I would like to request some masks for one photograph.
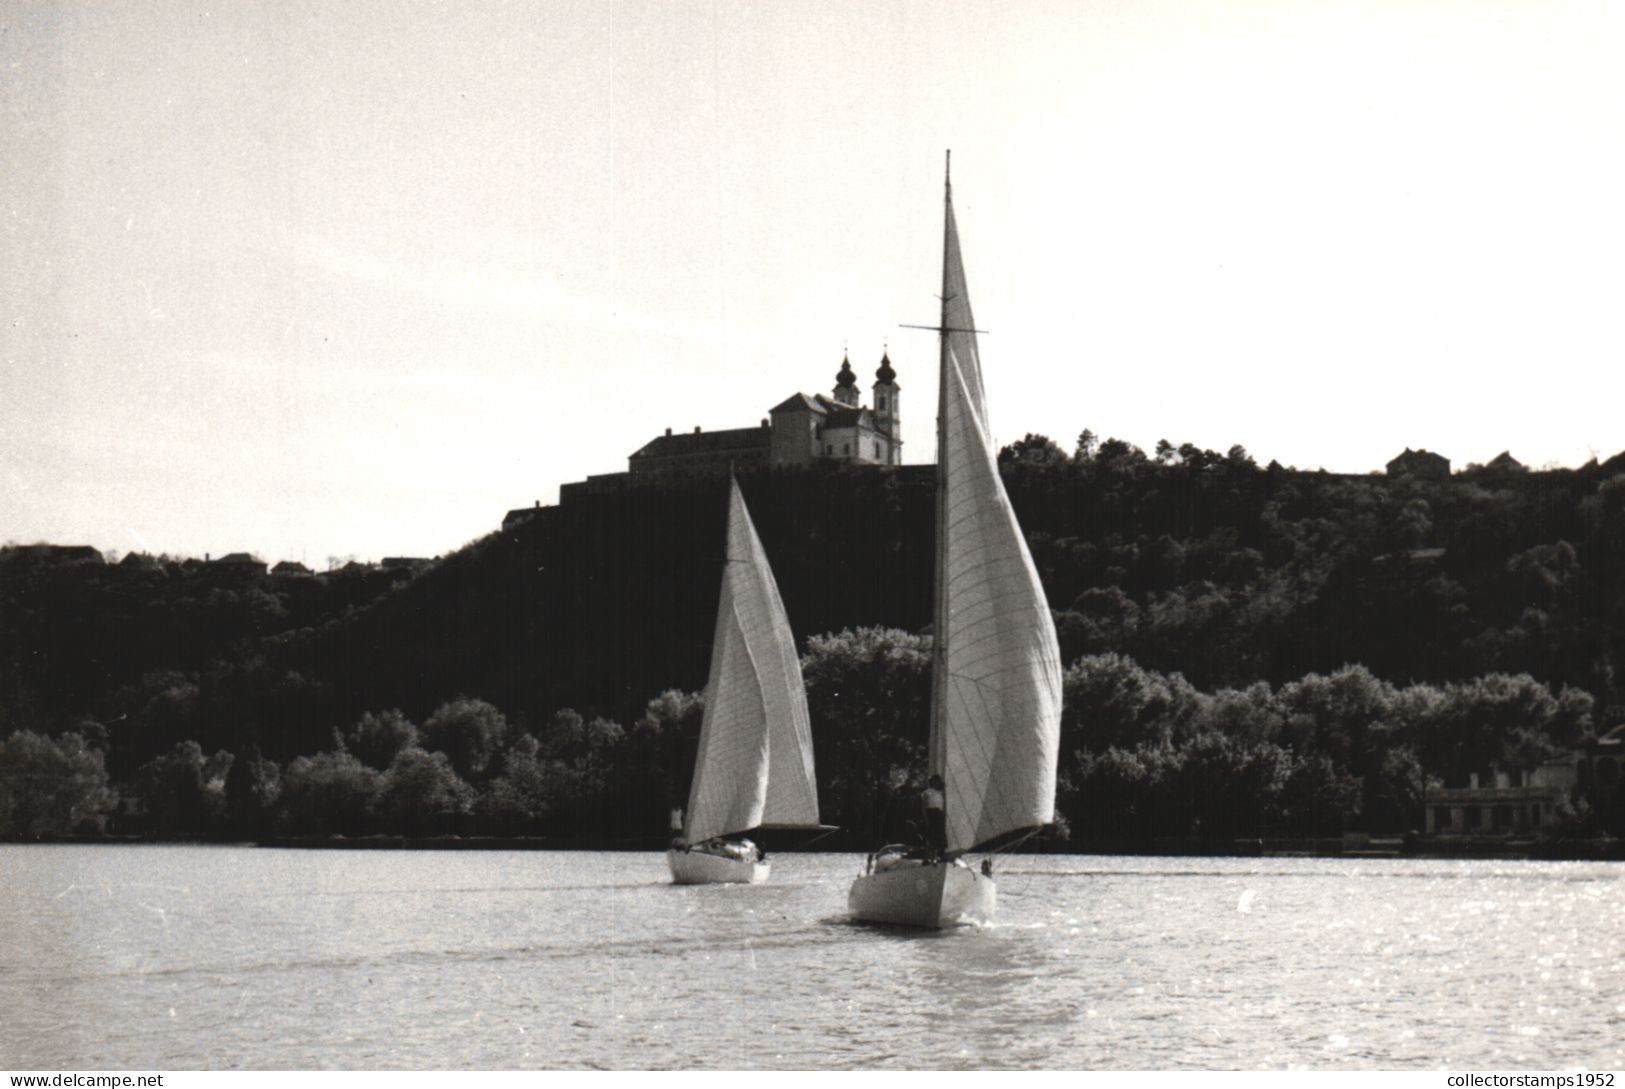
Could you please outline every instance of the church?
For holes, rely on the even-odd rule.
[[[902,464],[899,388],[888,354],[884,351],[872,385],[873,407],[863,406],[857,376],[844,355],[832,395],[796,393],[768,411],[770,416],[757,427],[706,432],[697,427],[690,433],[673,433],[670,428],[629,455],[628,470],[631,477],[644,480],[663,476],[720,473],[732,466],[741,471],[762,466],[804,466],[822,463],[893,466]]]

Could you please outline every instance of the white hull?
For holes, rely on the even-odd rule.
[[[673,849],[666,852],[674,883],[681,884],[731,883],[746,884],[758,884],[767,881],[770,870],[770,862],[735,859],[698,851],[682,851]]]
[[[849,909],[855,920],[938,929],[962,925],[979,925],[991,922],[996,908],[996,889],[994,880],[958,863],[915,863],[904,861],[889,868],[857,877],[849,893]]]

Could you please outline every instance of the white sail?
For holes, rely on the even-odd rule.
[[[947,848],[952,854],[969,850],[1014,831],[1049,823],[1053,818],[1062,693],[1062,670],[1053,621],[1032,560],[999,475],[987,414],[974,323],[965,281],[950,193],[946,208],[938,453],[939,492],[936,631],[940,647],[935,664],[930,770],[944,779]]]
[[[696,767],[687,808],[685,838],[692,843],[765,825],[818,825],[818,812],[809,720],[799,660],[779,594],[737,484],[731,481],[727,553]]]

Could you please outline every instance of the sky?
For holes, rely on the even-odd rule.
[[[556,501],[558,484],[626,468],[626,456],[664,429],[750,427],[793,391],[828,392],[846,349],[866,393],[883,349],[899,374],[907,462],[934,460],[935,337],[900,326],[935,321],[940,277],[944,149],[953,149],[954,199],[997,440],[1043,432],[1070,450],[1082,428],[1150,448],[1164,438],[1313,470],[1372,472],[1408,445],[1441,452],[1458,467],[1509,451],[1528,465],[1576,465],[1625,450],[1625,64],[1625,9],[1608,2],[1365,0],[715,2],[279,0],[208,4],[8,0],[0,20],[0,539],[191,555],[249,551],[268,561],[443,554],[496,528],[507,509]]]

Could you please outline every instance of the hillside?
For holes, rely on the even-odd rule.
[[[365,713],[398,708],[409,731],[379,760],[378,776],[402,747],[417,753],[417,727],[465,696],[492,708],[466,717],[498,759],[463,768],[464,777],[488,787],[516,739],[528,736],[534,758],[572,769],[574,797],[607,806],[603,775],[635,757],[612,752],[624,734],[651,790],[671,794],[685,778],[696,708],[646,709],[659,693],[703,687],[721,567],[726,481],[716,478],[581,494],[415,572],[357,571],[302,578],[236,577],[171,562],[108,565],[12,547],[0,555],[0,734],[77,735],[104,758],[112,783],[133,783],[184,748],[199,790],[221,790],[234,753],[281,765],[334,749]],[[1154,455],[1085,434],[1073,455],[1034,435],[1002,452],[1004,476],[1055,613],[1066,662],[1084,665],[1068,701],[1104,698],[1088,686],[1182,684],[1189,693],[1298,692],[1296,685],[1355,664],[1383,691],[1495,692],[1547,709],[1507,718],[1510,733],[1444,745],[1416,723],[1403,745],[1453,769],[1539,752],[1625,719],[1625,460],[1539,473],[1501,464],[1437,479],[1309,473],[1254,464],[1238,446],[1226,454],[1163,444]],[[931,607],[931,468],[761,471],[740,478],[799,641],[847,628],[927,630]],[[843,711],[829,700],[871,684],[876,702],[914,708],[914,672],[895,670],[914,650],[892,638],[821,645],[823,675],[845,678],[814,693],[815,729],[829,735]],[[923,723],[885,708],[843,726],[850,760],[881,762],[864,773],[906,775]],[[1069,706],[1068,744],[1098,750],[1091,728],[1125,747],[1178,741],[1178,726],[1112,723],[1113,705]],[[1270,744],[1284,744],[1280,725],[1259,728]],[[896,741],[881,755],[865,731]],[[449,811],[472,811],[454,790]],[[1350,774],[1347,754],[1327,766]],[[873,792],[890,799],[904,780]]]

